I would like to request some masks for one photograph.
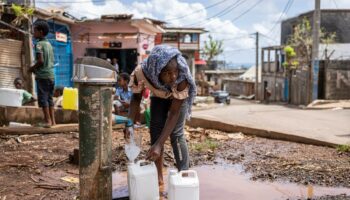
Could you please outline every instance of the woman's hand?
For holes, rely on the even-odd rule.
[[[124,135],[124,139],[127,141],[131,140],[130,139],[130,134],[131,134],[128,127],[125,127],[123,131]]]
[[[157,143],[153,145],[152,146],[148,152],[147,154],[147,158],[146,159],[148,160],[155,161],[161,156],[162,146],[159,144]]]

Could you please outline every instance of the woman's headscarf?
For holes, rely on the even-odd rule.
[[[189,87],[189,96],[186,100],[188,110],[186,115],[188,120],[190,118],[191,114],[192,105],[196,94],[196,86],[185,59],[177,48],[167,45],[158,45],[153,48],[148,58],[144,60],[141,66],[144,74],[153,85],[157,88],[166,91],[170,92],[172,90],[162,83],[159,79],[159,75],[164,67],[165,67],[172,58],[176,57],[178,65],[179,71],[179,75],[175,83],[176,85],[180,83],[185,80],[187,80]]]

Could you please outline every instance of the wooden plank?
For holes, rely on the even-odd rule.
[[[0,135],[24,135],[43,134],[49,134],[62,133],[73,132],[77,132],[79,131],[79,127],[78,124],[60,124],[50,128],[32,127],[1,127],[0,130]]]

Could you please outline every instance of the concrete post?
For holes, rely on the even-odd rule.
[[[113,87],[116,82],[116,73],[108,62],[101,59],[89,57],[86,57],[76,61],[73,80],[78,83],[79,91],[79,164],[80,186],[80,200],[112,200],[112,173],[111,164],[112,140],[111,136],[112,128],[112,103]]]
[[[108,200],[112,199],[111,159],[112,141],[111,135],[112,127],[111,115],[112,107],[112,85],[101,85],[79,84],[79,145],[80,153],[79,157],[80,189],[80,199],[85,200],[91,199],[102,200]]]
[[[315,9],[313,15],[313,26],[312,37],[313,41],[312,52],[312,66],[310,71],[311,79],[309,80],[310,84],[309,85],[310,89],[309,94],[309,102],[307,103],[310,103],[318,98],[318,86],[319,66],[319,50],[320,34],[321,12],[320,7],[321,3],[320,0],[315,0]]]
[[[259,32],[256,32],[256,39],[255,37],[256,41],[256,64],[255,62],[256,67],[256,71],[255,74],[256,72],[255,88],[255,98],[257,101],[258,97],[258,86],[259,70]],[[263,61],[261,64],[262,67],[263,63]]]

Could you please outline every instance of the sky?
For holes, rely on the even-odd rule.
[[[305,12],[312,10],[314,7],[314,0],[138,0],[134,1],[130,0],[35,0],[35,6],[42,8],[52,8],[56,7],[64,9],[77,18],[85,17],[90,18],[97,18],[101,15],[106,14],[133,14],[135,18],[139,18],[148,17],[168,22],[167,26],[188,27],[203,27],[209,32],[201,36],[201,41],[206,41],[210,33],[214,39],[223,41],[224,51],[218,58],[229,62],[240,63],[255,63],[255,37],[253,33],[257,32],[261,33],[259,44],[261,46],[279,45],[280,39],[280,22],[287,18],[293,17]],[[350,9],[350,0],[321,0],[321,8],[325,9]]]

